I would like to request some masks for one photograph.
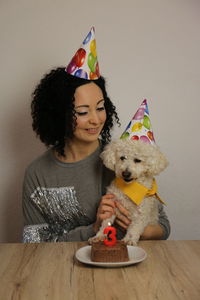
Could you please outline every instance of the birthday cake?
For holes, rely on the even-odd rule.
[[[104,244],[104,243],[100,241],[98,242],[93,242],[91,246],[91,260],[95,262],[124,262],[129,260],[127,247],[125,243],[121,241],[115,241],[117,242],[113,245],[109,246]]]

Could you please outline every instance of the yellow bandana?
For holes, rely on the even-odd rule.
[[[135,181],[129,184],[125,183],[121,178],[116,178],[114,181],[115,185],[126,195],[137,205],[141,205],[140,204],[145,196],[147,197],[150,196],[155,195],[158,200],[162,203],[165,204],[160,198],[157,194],[157,185],[155,179],[153,179],[153,181],[152,188],[150,189],[147,188],[141,184]]]

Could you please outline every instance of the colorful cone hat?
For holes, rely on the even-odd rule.
[[[98,59],[97,61],[96,45],[95,34],[95,30],[93,26],[90,31],[84,40],[82,44],[75,54],[70,62],[66,68],[65,71],[70,74],[77,77],[90,80],[95,80],[99,78],[100,77]]]
[[[149,116],[149,112],[146,98],[142,103],[125,130],[121,137],[121,139],[125,139],[127,138],[131,140],[140,140],[147,143],[154,144],[155,144],[155,141]]]

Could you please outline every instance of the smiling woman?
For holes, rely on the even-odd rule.
[[[25,242],[58,241],[86,240],[94,234],[97,224],[96,215],[98,206],[102,196],[113,175],[103,166],[99,156],[105,144],[109,143],[111,136],[110,132],[114,123],[119,121],[115,108],[108,96],[106,91],[104,78],[100,76],[97,80],[87,80],[67,74],[64,68],[58,68],[43,77],[33,93],[33,99],[31,104],[34,130],[48,149],[45,153],[30,164],[26,170],[24,181],[23,190],[24,234],[23,238]]]

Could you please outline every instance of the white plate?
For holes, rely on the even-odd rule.
[[[133,264],[138,263],[146,259],[147,255],[147,254],[144,249],[134,246],[127,246],[128,249],[129,261],[123,262],[107,262],[109,263],[103,262],[95,262],[91,261],[91,246],[84,246],[76,251],[75,256],[77,260],[83,263],[96,266],[107,267],[116,267],[127,266]]]

